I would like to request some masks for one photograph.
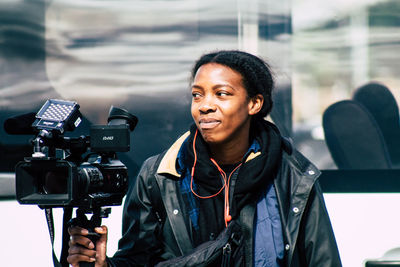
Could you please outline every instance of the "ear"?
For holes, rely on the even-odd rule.
[[[248,104],[249,106],[249,115],[254,115],[258,113],[262,108],[264,102],[264,98],[261,94],[257,94],[257,95],[251,98]]]

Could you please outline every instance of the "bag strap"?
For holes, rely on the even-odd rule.
[[[161,194],[162,201],[167,212],[167,217],[173,233],[176,239],[179,250],[182,255],[185,255],[189,253],[193,250],[193,246],[191,242],[190,236],[183,216],[183,212],[178,210],[177,208],[181,207],[178,198],[177,194],[172,194],[169,192],[179,192],[177,189],[177,182],[170,179],[164,179],[156,174],[156,180],[158,184]]]
[[[239,217],[239,221],[241,225],[241,228],[244,240],[243,239],[244,244],[245,266],[253,266],[253,241],[254,221],[255,215],[256,203],[251,203],[249,204],[244,206],[241,211]]]
[[[173,180],[169,179],[165,179],[156,173],[158,167],[160,163],[166,152],[166,151],[159,155],[155,162],[152,176],[155,178],[150,181],[152,184],[150,191],[152,201],[153,201],[157,217],[160,222],[163,222],[168,219],[177,242],[178,248],[181,254],[183,255],[187,254],[192,251],[193,247],[184,219],[182,215],[182,211],[178,211],[176,208],[180,207],[180,206],[177,194],[168,194],[168,192],[180,192],[177,190],[177,182]],[[163,209],[168,213],[164,214]]]
[[[155,209],[155,212],[159,222],[163,224],[166,218],[166,214],[165,214],[162,200],[161,196],[161,192],[158,184],[155,177],[157,169],[162,159],[166,153],[166,151],[164,151],[164,152],[158,155],[152,170],[151,177],[154,177],[154,179],[151,179],[150,182],[151,185],[149,189],[150,194],[150,198],[153,204],[153,208]]]

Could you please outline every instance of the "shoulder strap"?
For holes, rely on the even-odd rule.
[[[245,266],[252,266],[253,264],[253,236],[254,226],[255,210],[256,204],[254,203],[250,203],[242,208],[242,209],[239,216],[239,221],[241,225],[243,235],[244,239],[244,248],[245,262]]]
[[[152,201],[154,209],[155,209],[156,215],[160,223],[162,223],[165,221],[166,217],[162,201],[160,189],[156,180],[155,175],[156,177],[156,172],[159,165],[166,152],[165,150],[164,152],[158,155],[154,165],[153,164],[154,168],[152,171],[151,177],[155,179],[150,179],[150,189],[149,191],[151,195],[150,197]]]
[[[154,165],[155,166],[152,177],[154,177],[151,182],[151,188],[150,192],[152,201],[153,201],[156,213],[160,222],[163,223],[168,218],[169,221],[180,251],[182,255],[188,254],[193,248],[188,230],[184,221],[183,212],[179,210],[180,206],[178,196],[168,192],[180,192],[177,189],[177,182],[173,180],[163,178],[156,173],[158,167],[162,159],[166,152],[162,152],[157,158]]]
[[[177,192],[179,192],[177,187],[178,182],[171,179],[164,178],[156,174],[156,180],[158,184],[161,193],[160,195],[166,211],[168,220],[178,245],[181,254],[185,255],[191,252],[193,248],[188,230],[185,221],[182,210],[178,210],[182,207],[181,206],[178,199]]]

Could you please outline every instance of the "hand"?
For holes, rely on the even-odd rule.
[[[80,262],[84,261],[87,262],[95,262],[95,267],[107,267],[106,257],[107,235],[107,226],[96,227],[95,230],[96,233],[101,234],[95,245],[87,236],[89,231],[78,226],[74,226],[67,229],[71,237],[69,243],[69,247],[67,261],[74,267],[78,267]]]

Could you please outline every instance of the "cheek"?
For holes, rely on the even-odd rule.
[[[241,105],[237,105],[235,106],[225,110],[225,117],[227,122],[229,126],[230,127],[234,128],[239,127],[245,123],[249,118],[248,110],[245,106]]]
[[[196,115],[196,109],[194,104],[192,102],[191,107],[191,114],[193,118],[194,119]]]
[[[225,105],[221,108],[221,109],[225,116],[231,118],[236,119],[239,117],[248,116],[248,112],[247,108],[248,107],[243,104],[233,103],[229,103]]]
[[[199,118],[200,114],[198,109],[196,105],[197,104],[193,104],[192,102],[191,109],[191,115],[193,120],[197,126],[199,126],[198,123]]]

